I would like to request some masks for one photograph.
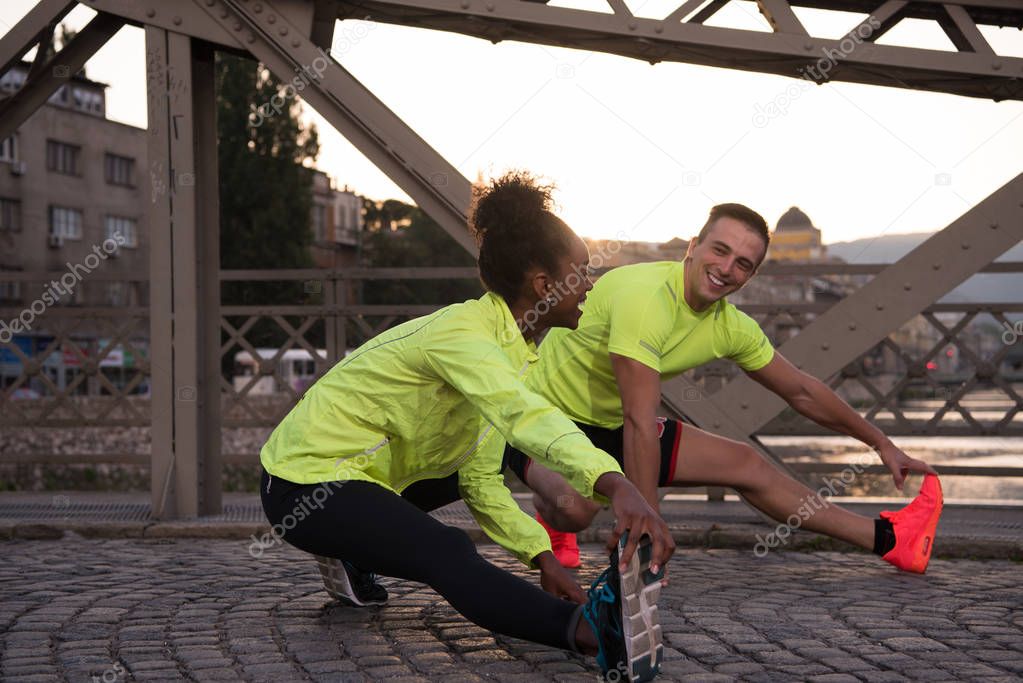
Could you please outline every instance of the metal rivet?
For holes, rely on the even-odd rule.
[[[821,349],[826,351],[829,350],[830,346],[828,343],[824,343],[822,344],[821,345]]]
[[[905,291],[910,291],[912,288],[912,284],[907,282],[903,286]]]
[[[175,25],[179,25],[183,22],[180,16],[175,16],[172,21]]]
[[[1000,62],[994,62],[992,65],[992,69],[997,71],[1001,69],[1002,67],[1002,63]]]
[[[716,421],[712,424],[715,428],[719,428],[721,425],[722,424],[718,421]]]
[[[146,12],[146,16],[149,18],[153,18],[156,14],[155,10],[149,8]]]
[[[294,39],[291,44],[293,48],[299,48],[301,44],[301,41],[297,39]]]
[[[246,42],[250,44],[255,42],[256,38],[257,37],[251,32],[247,35]]]
[[[854,323],[849,323],[848,328],[850,331],[855,330],[857,329],[857,325]]]
[[[493,12],[495,8],[494,4],[489,2],[485,5],[487,11],[489,12]]]
[[[885,307],[883,303],[879,303],[874,307],[879,311],[884,310]]]
[[[932,265],[933,270],[940,270],[942,267],[942,263],[938,262],[937,262],[933,264]]]
[[[998,229],[999,225],[998,223],[994,222],[993,222],[989,224],[989,228],[993,230],[994,230]]]
[[[636,30],[638,26],[637,22],[633,21],[629,21],[628,26],[629,30]]]
[[[272,14],[267,16],[267,22],[273,25],[276,21],[276,16]]]
[[[260,14],[263,8],[261,3],[256,3],[253,7],[254,12],[258,14],[259,12]]]
[[[283,36],[287,35],[288,31],[288,30],[287,26],[282,26],[279,30],[280,35]]]
[[[656,33],[660,34],[664,32],[664,28],[663,24],[657,24],[654,29]]]
[[[813,45],[813,44],[808,42],[804,44],[804,49],[807,51],[812,51],[814,46]]]
[[[743,401],[740,405],[742,409],[748,409],[749,406],[748,403],[744,402]]]
[[[212,7],[214,4],[214,0],[205,0],[205,4],[209,7]]]
[[[234,30],[237,31],[241,31],[243,27],[243,25],[240,21],[236,21],[234,25]]]
[[[467,0],[463,0],[461,3],[461,8],[464,9],[468,9],[470,6],[470,2]]]
[[[219,15],[221,19],[225,19],[227,18],[229,14],[226,8],[222,8],[219,14]]]
[[[960,245],[963,250],[967,250],[970,248],[970,244],[968,242],[964,242]]]

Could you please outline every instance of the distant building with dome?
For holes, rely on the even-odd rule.
[[[821,241],[821,230],[814,226],[807,214],[794,205],[788,209],[779,219],[773,233],[767,259],[779,261],[822,261],[827,259],[826,248]]]

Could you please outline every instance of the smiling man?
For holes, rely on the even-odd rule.
[[[571,417],[598,447],[614,456],[654,509],[658,507],[657,486],[728,486],[740,493],[747,501],[776,520],[787,520],[816,496],[809,488],[785,474],[750,446],[658,415],[661,381],[721,357],[732,360],[752,378],[786,400],[794,409],[821,425],[870,445],[890,471],[899,491],[909,471],[927,474],[918,497],[902,510],[871,519],[830,504],[817,507],[800,526],[872,550],[901,569],[923,573],[926,568],[942,503],[940,484],[931,466],[908,456],[818,379],[799,370],[774,349],[757,323],[725,300],[753,276],[765,258],[770,238],[766,222],[758,213],[740,204],[716,205],[682,262],[643,263],[616,268],[602,277],[590,292],[577,329],[553,329],[540,347],[540,360],[528,376],[526,384]],[[556,555],[564,566],[578,566],[578,548],[572,533],[588,526],[599,507],[578,495],[563,478],[509,447],[506,457],[508,464],[534,492],[534,503],[550,533]]]

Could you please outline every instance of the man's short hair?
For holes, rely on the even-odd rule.
[[[770,242],[770,234],[768,226],[765,220],[760,214],[744,205],[736,203],[725,203],[714,206],[711,210],[707,221],[696,238],[701,243],[713,225],[719,218],[728,217],[740,221],[762,238],[765,245],[765,254]]]

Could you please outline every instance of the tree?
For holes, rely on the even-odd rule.
[[[222,269],[310,268],[311,218],[313,171],[305,165],[315,160],[318,150],[316,127],[301,124],[301,105],[295,97],[288,99],[282,84],[259,63],[219,52],[216,61],[220,224],[220,257]],[[222,302],[226,305],[251,305],[296,304],[320,296],[317,292],[306,292],[301,283],[260,282],[226,282],[222,287]],[[245,335],[254,346],[280,347],[287,335],[272,321],[262,320]],[[322,331],[307,336],[311,342],[321,344]]]
[[[420,208],[392,199],[378,204],[368,200],[364,203],[367,233],[364,252],[367,265],[375,267],[412,267],[449,266],[472,267],[476,265],[473,257]],[[422,304],[445,305],[480,296],[483,288],[477,278],[460,280],[401,280],[378,282],[365,288],[364,299],[366,304]]]

